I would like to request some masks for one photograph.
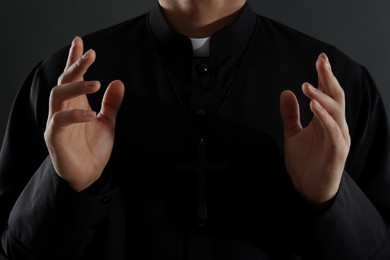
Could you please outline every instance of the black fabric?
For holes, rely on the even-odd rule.
[[[212,36],[210,57],[206,60],[208,75],[193,71],[200,60],[193,59],[190,41],[169,28],[158,6],[149,13],[84,37],[86,49],[93,48],[97,53],[97,60],[84,77],[88,80],[100,80],[104,86],[114,79],[121,79],[126,85],[125,98],[117,119],[116,136],[113,154],[102,179],[85,192],[76,193],[55,174],[43,140],[50,89],[55,86],[66,62],[68,47],[38,64],[21,88],[14,105],[0,155],[0,222],[3,250],[9,259],[146,259],[188,260],[253,259],[390,259],[390,236],[389,232],[390,210],[389,134],[384,107],[374,83],[367,71],[335,48],[262,16],[255,15],[247,4],[235,22]],[[334,71],[346,93],[347,119],[353,141],[339,192],[332,205],[324,213],[313,212],[296,193],[285,170],[283,154],[283,129],[279,111],[279,95],[285,89],[292,89],[299,99],[303,124],[308,123],[312,117],[307,100],[301,92],[301,84],[306,81],[316,84],[317,78],[314,64],[320,52],[328,53]],[[227,169],[207,172],[201,182],[195,170],[181,168],[182,163],[199,161],[199,144],[204,145],[202,155],[206,163],[222,163]],[[207,217],[199,226],[198,209],[200,192],[204,192]],[[98,111],[105,87],[89,97],[91,107]],[[199,114],[209,119],[199,121]]]

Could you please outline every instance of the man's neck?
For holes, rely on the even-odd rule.
[[[168,22],[174,30],[188,37],[195,38],[199,38],[211,36],[212,34],[226,26],[235,20],[241,9],[247,0],[159,0],[159,3]]]

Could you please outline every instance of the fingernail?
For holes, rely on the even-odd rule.
[[[99,84],[99,81],[86,81],[85,80],[84,85],[89,88],[93,88],[99,86],[100,82]]]
[[[88,51],[85,53],[84,54],[81,58],[83,60],[87,59],[90,53],[90,51]]]
[[[333,71],[332,70],[329,60],[328,59],[326,63],[326,67],[329,71]]]
[[[72,41],[71,46],[72,44],[72,48],[76,43],[76,40],[81,37],[77,36],[75,36]]]
[[[303,88],[306,84],[307,85],[310,91],[315,92],[318,90],[318,89],[313,86],[312,85],[308,83],[304,83],[303,86]]]
[[[327,55],[324,53],[325,60],[329,63],[329,59]]]
[[[316,107],[320,110],[324,109],[323,108],[321,104],[316,100],[313,100],[315,107]]]
[[[96,115],[97,114],[93,111],[84,111],[84,116],[87,118],[94,118]]]
[[[325,53],[323,56],[324,56],[326,63],[326,67],[330,72],[332,70],[330,62],[328,57]]]

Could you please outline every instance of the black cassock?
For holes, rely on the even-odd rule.
[[[116,79],[121,79],[126,87],[124,102],[118,116],[114,149],[110,162],[100,179],[88,189],[80,193],[73,191],[54,172],[43,138],[47,118],[48,96],[66,62],[68,48],[62,50],[39,64],[25,81],[16,99],[9,122],[0,157],[0,222],[3,248],[10,259],[103,259],[107,260],[134,259],[192,260],[225,259],[390,259],[390,202],[389,135],[384,107],[375,85],[365,68],[355,63],[335,48],[262,16],[256,15],[247,3],[236,21],[213,35],[210,41],[210,58],[194,58],[189,39],[172,31],[167,24],[158,5],[149,13],[84,37],[86,49],[93,48],[97,53],[97,59],[84,78],[90,80],[100,80],[103,86]],[[337,197],[329,208],[321,212],[312,211],[294,190],[284,166],[283,145],[283,128],[279,110],[279,96],[284,89],[294,90],[300,102],[302,123],[306,125],[312,118],[307,99],[301,93],[301,84],[306,81],[317,84],[315,62],[321,51],[328,54],[334,72],[346,93],[346,114],[352,140],[351,149]],[[89,97],[92,108],[98,112],[104,88]]]

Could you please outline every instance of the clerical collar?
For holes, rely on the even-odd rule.
[[[204,38],[190,38],[192,44],[193,54],[194,57],[208,57],[210,52],[210,38],[212,37],[206,37]]]
[[[210,57],[216,56],[220,57],[230,55],[234,52],[238,52],[242,53],[247,46],[251,38],[256,26],[256,15],[248,3],[246,3],[242,9],[239,15],[234,22],[213,34],[209,40],[210,48]],[[168,24],[166,20],[159,4],[156,4],[149,13],[148,21],[150,30],[158,45],[161,51],[167,51],[175,53],[179,52],[183,54],[192,55],[192,45],[190,39],[187,37],[174,31]]]

